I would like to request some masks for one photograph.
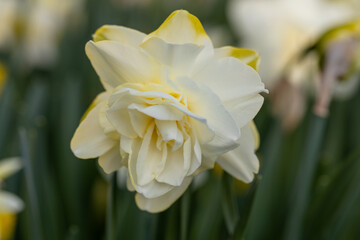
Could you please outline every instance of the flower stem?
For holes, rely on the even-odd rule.
[[[190,207],[190,190],[187,190],[184,194],[181,199],[181,238],[179,239],[184,240],[188,239],[187,237],[189,213]]]
[[[110,177],[110,183],[107,200],[107,209],[106,230],[106,239],[109,240],[115,240],[116,238],[116,190],[117,192],[116,186],[117,178],[117,174],[115,171]]]

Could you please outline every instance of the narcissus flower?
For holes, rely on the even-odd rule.
[[[253,48],[259,51],[262,57],[262,64],[259,71],[264,81],[271,90],[281,78],[293,67],[297,68],[297,72],[304,68],[295,65],[297,58],[325,32],[329,29],[358,17],[359,9],[354,8],[354,6],[345,1],[315,0],[275,0],[271,1],[263,0],[232,0],[229,5],[229,18],[240,38],[242,39],[245,46]],[[301,74],[306,75],[306,70]]]
[[[124,166],[128,169],[127,189],[137,192],[136,201],[139,208],[152,212],[158,212],[166,209],[184,193],[195,175],[214,166],[216,162],[232,175],[245,182],[252,181],[260,166],[254,151],[259,143],[258,134],[252,121],[262,105],[263,99],[260,92],[267,92],[256,70],[259,56],[252,50],[229,47],[214,49],[211,41],[197,18],[186,11],[174,11],[157,30],[148,35],[129,28],[117,26],[103,26],[94,33],[94,40],[86,43],[86,52],[105,89],[93,102],[76,131],[71,142],[71,149],[78,158],[94,158],[99,157],[98,162],[106,173],[111,173]]]
[[[59,44],[66,29],[71,29],[75,26],[78,27],[81,20],[82,22],[84,2],[83,0],[30,0],[32,1],[27,0],[19,3],[22,7],[27,9],[27,10],[23,17],[22,23],[24,28],[23,38],[24,57],[27,63],[32,67],[51,67],[55,62],[57,57]]]
[[[22,200],[15,195],[11,193],[0,190],[0,239],[11,239],[12,234],[15,226],[16,220],[16,214],[23,209],[23,204]],[[0,161],[0,185],[3,180],[12,174],[21,169],[22,166],[20,158],[9,158]]]
[[[0,0],[0,49],[6,48],[9,47],[14,39],[14,32],[13,30],[15,23],[17,6],[16,1],[12,0]]]

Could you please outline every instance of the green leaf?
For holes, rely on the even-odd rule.
[[[29,197],[30,215],[31,220],[30,222],[33,235],[33,240],[44,240],[42,221],[41,221],[39,204],[38,193],[34,177],[34,173],[31,159],[30,158],[30,153],[29,146],[28,137],[27,133],[25,129],[20,129],[19,133],[20,135],[21,147],[22,157],[24,160],[25,176],[26,180],[27,192]]]
[[[311,187],[314,180],[315,171],[318,163],[318,156],[320,149],[324,133],[326,123],[326,119],[315,115],[312,115],[309,128],[303,157],[298,170],[293,191],[291,206],[287,223],[285,226],[285,239],[293,240],[300,239],[303,228],[304,213],[308,207]]]
[[[229,236],[232,237],[235,231],[235,228],[239,220],[239,211],[234,190],[232,177],[230,176],[226,173],[224,173],[222,177],[222,206],[225,222]]]

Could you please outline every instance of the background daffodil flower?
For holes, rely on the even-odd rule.
[[[16,17],[17,7],[17,2],[14,0],[1,0],[0,3],[0,49],[5,48],[12,44],[12,40],[13,41],[15,37],[14,33],[14,29]]]
[[[86,43],[86,52],[105,89],[94,101],[76,131],[71,142],[71,149],[78,158],[99,158],[98,163],[107,174],[113,172],[124,166],[128,168],[127,188],[132,191],[136,191],[136,202],[139,208],[152,212],[158,212],[166,209],[183,194],[190,184],[194,176],[205,170],[212,168],[216,162],[232,176],[245,182],[251,182],[259,168],[259,162],[255,154],[259,141],[258,133],[252,120],[264,102],[260,92],[267,92],[256,70],[259,57],[257,53],[251,50],[228,47],[214,49],[212,42],[196,17],[183,10],[179,10],[172,13],[158,29],[148,35],[126,27],[106,25],[97,30],[93,40]]]
[[[78,27],[83,20],[83,10],[84,0],[64,0],[60,1],[56,0],[0,0],[0,46],[1,52],[10,52],[15,55],[18,54],[25,63],[31,67],[39,67],[41,68],[52,67],[56,60],[60,43],[65,31],[74,28],[74,25]]]
[[[4,191],[0,190],[0,239],[11,239],[13,231],[15,226],[16,220],[16,213],[20,212],[23,208],[23,204],[22,200],[15,195],[11,193]],[[4,159],[0,161],[0,185],[3,180],[22,168],[22,164],[20,158],[7,158],[9,159]]]
[[[314,43],[325,32],[331,28],[349,21],[358,17],[358,8],[354,8],[352,4],[341,1],[319,0],[275,0],[271,1],[263,0],[232,0],[228,7],[229,19],[241,39],[244,46],[258,50],[262,57],[262,64],[259,70],[260,76],[271,90],[275,85],[291,67],[297,68],[297,72],[305,70],[302,66],[296,66],[296,61],[306,49]],[[307,73],[301,73],[303,76]]]

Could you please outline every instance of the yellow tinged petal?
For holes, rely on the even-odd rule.
[[[211,41],[198,18],[191,14],[185,10],[177,10],[172,13],[162,24],[157,30],[147,36],[147,39],[155,36],[160,38],[168,42],[173,43],[181,44],[190,43],[200,45],[212,45]]]
[[[101,109],[105,103],[105,101],[102,101],[94,107],[80,124],[76,130],[70,144],[71,149],[76,156],[80,158],[86,159],[98,157],[104,154],[110,150],[117,142],[105,135],[104,130],[101,126],[99,122],[99,113]]]
[[[259,147],[260,143],[260,136],[257,128],[254,122],[255,121],[251,121],[249,124],[249,126],[251,129],[251,131],[253,135],[255,142],[255,149],[256,151]]]
[[[17,196],[9,192],[4,191],[0,191],[0,214],[7,213],[17,213],[21,211],[24,207],[24,204],[22,200]]]
[[[322,51],[326,51],[325,50],[329,45],[335,41],[350,37],[360,37],[360,21],[354,21],[349,23],[341,25],[337,27],[333,28],[324,34],[322,36],[319,40],[318,42],[320,49],[318,50]]]
[[[152,213],[155,213],[163,211],[170,207],[186,190],[190,184],[192,179],[192,177],[186,177],[183,182],[182,185],[174,188],[170,191],[163,195],[156,198],[148,198],[144,197],[144,195],[138,193],[135,195],[135,199],[136,203],[140,209],[145,210]]]
[[[239,147],[235,149],[224,154],[217,159],[217,162],[224,170],[237,179],[247,183],[251,182],[254,178],[254,174],[258,172],[259,168],[259,161],[255,153],[256,148],[258,143],[258,138],[257,131],[254,130],[254,125],[251,121],[250,123],[241,129],[241,137],[239,143]]]
[[[4,159],[0,161],[0,181],[9,176],[13,174],[21,169],[23,165],[21,159],[17,157],[14,157],[10,158]]]
[[[100,93],[90,105],[85,112],[81,118],[80,122],[82,122],[87,116],[92,109],[98,104],[102,101],[104,101],[108,96],[106,92],[102,92],[104,93]]]
[[[120,155],[120,151],[119,146],[115,145],[114,147],[104,154],[99,157],[98,159],[98,163],[103,170],[106,174],[110,174],[115,171],[119,170],[121,167],[123,162],[121,157]]]
[[[93,36],[94,43],[95,42],[106,40],[110,40],[119,42],[125,45],[138,46],[143,40],[146,36],[147,35],[139,31],[121,26],[111,25],[104,25],[97,30]]]
[[[254,50],[251,49],[239,48],[228,46],[226,46],[221,48],[215,49],[215,57],[219,58],[228,57],[233,57],[238,59],[242,62],[248,65],[254,69],[254,70],[258,71],[260,60],[260,56],[258,52]]]
[[[127,45],[117,41],[107,40],[96,42],[90,41],[86,44],[85,49],[87,55],[91,63],[99,77],[105,89],[112,90],[122,84],[127,82],[140,83],[158,81],[157,77],[158,75],[158,63],[142,49],[134,46]]]

